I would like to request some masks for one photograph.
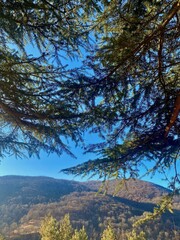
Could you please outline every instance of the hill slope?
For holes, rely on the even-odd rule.
[[[45,177],[33,177],[11,176],[0,177],[0,231],[12,238],[18,235],[17,239],[20,239],[20,236],[25,235],[24,239],[38,239],[38,235],[26,235],[30,233],[37,233],[41,222],[45,215],[51,214],[59,220],[67,213],[70,213],[73,226],[78,227],[85,226],[89,235],[93,232],[97,236],[93,239],[98,239],[98,234],[104,227],[110,221],[118,231],[125,231],[131,228],[135,218],[142,215],[144,211],[152,211],[155,202],[162,196],[169,193],[169,190],[151,183],[138,180],[129,180],[126,185],[120,188],[120,181],[111,181],[105,186],[103,191],[107,189],[107,195],[96,194],[102,183],[97,181],[83,182],[84,183],[73,181],[61,180]],[[149,226],[149,232],[157,235],[162,227],[168,227],[170,231],[175,227],[179,227],[180,217],[178,208],[173,215],[169,213],[165,214],[156,224],[156,231]],[[175,199],[175,206],[178,207],[179,199]],[[114,192],[116,196],[113,197]]]
[[[16,204],[14,203],[21,204],[25,204],[34,203],[32,204],[42,203],[59,200],[60,197],[68,194],[72,192],[86,191],[90,190],[85,185],[75,181],[61,180],[55,179],[48,177],[34,177],[14,176],[5,176],[0,178],[0,204],[9,203]]]

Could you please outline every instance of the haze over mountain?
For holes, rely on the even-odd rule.
[[[93,233],[97,237],[99,233],[109,221],[119,231],[125,231],[132,227],[133,220],[142,215],[144,211],[152,211],[155,205],[163,195],[170,193],[170,190],[149,182],[130,179],[123,187],[120,180],[113,180],[108,182],[103,185],[98,181],[81,182],[55,179],[46,177],[5,176],[0,178],[0,231],[10,239],[39,239],[38,232],[41,220],[48,214],[52,214],[58,221],[67,213],[69,213],[72,221],[73,226],[78,227],[85,226],[89,235]],[[168,213],[164,214],[156,223],[156,230],[152,228],[152,224],[148,225],[149,235],[158,234],[162,231],[170,231],[174,229],[179,229],[180,217],[180,208],[179,197],[174,198],[174,214]],[[97,194],[99,189],[103,190]],[[106,195],[102,194],[106,191]]]

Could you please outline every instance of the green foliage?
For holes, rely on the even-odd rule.
[[[116,237],[113,229],[109,224],[108,226],[103,232],[101,238],[101,240],[116,240]]]
[[[176,165],[179,158],[180,137],[178,116],[180,107],[179,99],[180,91],[179,93],[180,85],[178,63],[179,65],[179,33],[178,28],[179,22],[177,14],[180,8],[179,1],[139,1],[119,1],[115,0],[108,3],[102,0],[102,7],[101,12],[96,14],[94,28],[97,33],[97,46],[96,51],[90,55],[87,61],[89,69],[94,70],[94,76],[87,78],[87,74],[83,77],[79,87],[84,94],[84,103],[89,112],[87,118],[90,123],[91,129],[93,133],[98,133],[103,139],[101,143],[91,145],[86,148],[86,152],[99,152],[99,157],[72,168],[63,170],[67,173],[76,175],[87,174],[97,175],[103,178],[114,178],[137,177],[139,173],[139,169],[143,166],[146,173],[153,173],[158,171],[162,174],[172,167],[175,170],[174,179],[169,179],[170,187],[174,190],[178,188],[179,178]],[[147,169],[147,161],[151,162],[152,169]],[[174,115],[174,122],[171,120]]]
[[[1,233],[0,236],[0,240],[5,240],[5,238]]]
[[[84,225],[79,231],[76,229],[73,235],[71,240],[88,240],[88,237],[84,227]]]
[[[73,230],[72,226],[70,222],[70,218],[69,214],[66,214],[62,220],[61,219],[60,223],[59,238],[63,240],[69,240],[71,239],[73,234]]]
[[[56,220],[56,219],[51,216],[46,216],[44,220],[42,222],[39,233],[40,233],[41,237],[42,240],[58,240],[59,238],[59,231],[58,224]]]
[[[58,239],[65,240],[88,240],[88,236],[87,235],[84,227],[78,231],[77,229],[74,230],[71,225],[69,214],[66,214],[60,222],[59,221],[60,229],[56,220],[56,219],[51,216],[47,216],[42,222],[41,227],[39,232],[42,240],[54,240]]]
[[[80,125],[79,126],[81,113],[79,107],[80,100],[76,101],[73,95],[67,92],[64,82],[69,80],[71,73],[65,62],[65,58],[72,58],[80,56],[80,49],[88,47],[88,26],[82,22],[82,6],[80,0],[78,5],[73,1],[63,2],[54,0],[50,2],[44,0],[36,1],[0,1],[0,66],[1,78],[0,83],[1,87],[0,92],[1,96],[0,107],[1,112],[0,123],[0,156],[2,157],[4,153],[13,154],[18,157],[23,157],[27,152],[30,156],[34,154],[38,155],[41,149],[49,153],[54,152],[60,154],[64,151],[72,155],[62,138],[71,138],[76,142],[80,142],[82,129]],[[86,6],[86,8],[93,11],[94,6]],[[32,48],[35,48],[35,52],[32,56]]]
[[[6,46],[8,42],[15,44],[24,52],[26,52],[26,45],[31,44],[37,47],[40,52],[44,52],[45,48],[53,56],[56,52],[56,57],[58,57],[58,52],[63,50],[66,51],[69,55],[73,56],[75,50],[76,52],[81,45],[82,47],[82,41],[84,42],[86,37],[86,33],[80,34],[82,30],[87,30],[87,26],[82,24],[80,12],[82,11],[81,0],[78,5],[73,1],[69,1],[65,3],[54,0],[50,3],[44,0],[38,1],[14,1],[0,1],[1,11],[0,19],[1,23],[1,33],[4,33],[1,39],[2,43]],[[94,7],[88,6],[90,10]],[[55,51],[53,53],[53,47]]]
[[[64,139],[72,139],[77,145],[83,142],[83,133],[89,131],[99,135],[103,139],[101,143],[85,146],[86,152],[97,152],[101,155],[92,161],[87,162],[73,168],[64,170],[65,173],[75,174],[94,174],[104,178],[115,178],[138,177],[139,169],[144,166],[146,173],[164,172],[173,167],[175,171],[175,176],[170,182],[170,187],[175,191],[179,182],[179,177],[176,164],[179,159],[180,133],[180,128],[178,116],[180,107],[179,56],[179,22],[178,13],[180,6],[178,0],[160,2],[155,0],[97,1],[64,1],[28,0],[14,1],[0,1],[0,70],[1,74],[0,85],[1,98],[0,103],[0,158],[5,154],[13,154],[19,157],[26,153],[39,155],[41,149],[49,153],[54,152],[60,154],[64,151],[72,155]],[[81,59],[80,67],[73,69],[65,64],[77,58]],[[29,55],[28,47],[35,47],[36,51],[35,55]],[[152,169],[147,169],[147,161],[151,161]],[[95,42],[91,41],[92,35]]]
[[[168,233],[164,231],[160,231],[157,235],[154,235],[153,232],[148,232],[150,228],[146,228],[146,232],[140,229],[136,229],[134,228],[130,231],[126,231],[120,234],[117,233],[117,229],[116,232],[111,225],[108,225],[104,230],[99,236],[97,235],[95,239],[98,240],[98,239],[105,240],[115,240],[119,239],[128,240],[136,240],[157,239],[174,239],[174,240],[178,239],[178,232],[174,232],[173,236],[168,234]],[[41,239],[49,239],[47,240],[59,239],[64,240],[62,239],[75,240],[88,240],[89,238],[88,237],[84,227],[83,227],[79,230],[75,229],[75,231],[71,226],[71,234],[67,235],[65,231],[58,235],[54,235],[54,231],[52,226],[56,226],[56,230],[57,228],[57,222],[54,217],[53,219],[51,216],[47,217],[42,221],[41,230],[40,235],[41,233]],[[69,215],[65,215],[63,219],[60,222],[61,225],[63,221],[64,231],[65,229],[69,232],[68,228],[71,224],[69,219]],[[44,227],[50,230],[48,231],[44,231]],[[154,231],[155,229],[156,228],[154,224]],[[90,238],[90,239],[94,239],[95,238]]]
[[[144,236],[146,236],[144,232],[142,230],[138,235],[134,229],[133,228],[132,232],[127,234],[127,240],[146,240],[146,237]]]
[[[143,213],[143,217],[138,220],[134,223],[134,226],[136,226],[146,223],[148,221],[153,220],[160,216],[168,210],[169,212],[173,213],[173,209],[172,205],[173,201],[173,197],[172,194],[170,194],[162,197],[160,203],[159,201],[158,207],[155,207],[152,213],[145,212]]]

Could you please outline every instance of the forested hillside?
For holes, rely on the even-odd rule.
[[[110,222],[118,234],[128,231],[132,228],[133,222],[145,212],[152,211],[155,205],[163,195],[170,193],[170,190],[151,183],[138,180],[129,180],[124,186],[119,180],[106,182],[105,185],[97,181],[81,182],[62,180],[44,177],[34,177],[6,176],[0,178],[0,231],[9,238],[14,239],[29,239],[38,239],[38,233],[41,222],[45,216],[49,214],[56,218],[59,222],[65,214],[70,214],[71,221],[73,226],[79,229],[84,226],[89,237],[93,239],[98,239],[99,235]],[[174,230],[178,230],[180,219],[180,209],[177,197],[174,201],[174,213],[167,212],[161,218],[157,218],[153,224],[150,222],[142,226],[141,229],[147,232],[149,239],[155,239],[154,237],[162,236],[158,239],[175,239]]]

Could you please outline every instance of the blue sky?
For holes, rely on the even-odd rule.
[[[80,154],[80,149],[76,149],[76,151],[74,151],[78,157],[79,158],[75,159],[69,156],[70,155],[62,154],[61,156],[57,156],[56,154],[47,155],[47,153],[42,152],[40,155],[40,159],[39,159],[35,157],[27,158],[20,159],[20,158],[17,159],[13,156],[2,159],[0,165],[0,176],[7,175],[15,175],[36,176],[48,176],[56,178],[74,179],[74,176],[68,176],[64,174],[59,172],[62,169],[74,166],[75,165],[81,163],[87,159],[87,156],[84,156],[81,152]],[[80,180],[80,178],[76,178],[75,180]]]

